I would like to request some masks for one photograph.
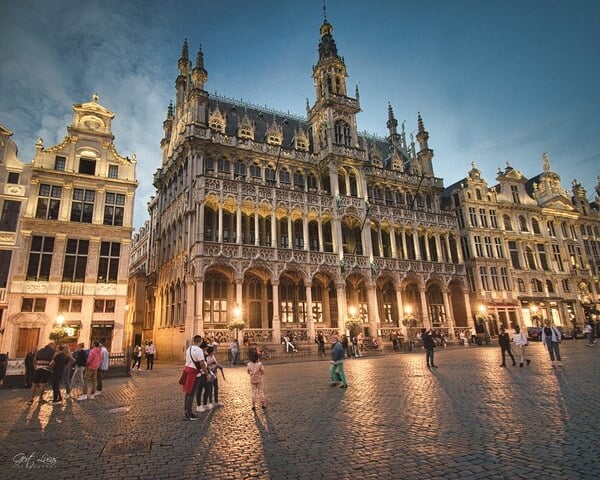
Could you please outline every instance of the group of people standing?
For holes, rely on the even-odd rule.
[[[74,397],[79,401],[91,399],[102,394],[103,386],[103,377],[109,366],[109,352],[99,341],[95,341],[90,349],[86,350],[83,343],[79,343],[77,350],[71,353],[67,345],[60,345],[56,346],[55,342],[51,342],[41,349],[29,352],[25,359],[25,386],[31,389],[31,397],[28,403],[33,404],[37,397],[40,403],[47,403],[44,397],[47,383],[51,383],[53,392],[52,404],[61,404],[64,399],[61,390],[64,386],[67,399]],[[80,395],[76,396],[72,393],[76,387],[80,388]],[[88,396],[88,385],[91,389]]]
[[[132,370],[140,370],[143,352],[145,353],[146,357],[146,370],[153,370],[154,360],[156,353],[156,348],[152,340],[151,341],[146,342],[145,346],[137,345],[134,347],[133,354],[133,359]]]
[[[193,337],[193,344],[185,351],[185,362],[183,371],[179,381],[185,394],[184,401],[184,419],[192,421],[198,418],[193,410],[194,397],[196,400],[196,412],[205,412],[210,410],[215,407],[219,407],[223,406],[219,399],[218,370],[221,370],[221,374],[224,380],[223,366],[217,363],[214,345],[209,345],[199,334]]]

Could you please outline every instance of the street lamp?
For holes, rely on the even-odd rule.
[[[232,320],[229,322],[228,327],[231,330],[236,330],[236,339],[239,343],[239,331],[245,327],[244,319],[243,321],[242,316],[242,310],[240,306],[236,304],[232,311]]]
[[[62,339],[66,336],[65,329],[63,326],[65,319],[64,315],[58,314],[55,319],[55,323],[49,336],[50,340],[54,341],[58,345]]]

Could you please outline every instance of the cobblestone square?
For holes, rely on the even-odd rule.
[[[582,340],[562,342],[563,366],[554,371],[541,344],[530,345],[531,366],[501,368],[499,347],[481,347],[436,349],[437,369],[426,369],[424,353],[390,354],[346,360],[345,367],[350,387],[346,390],[329,386],[327,360],[272,364],[266,361],[268,409],[251,411],[249,382],[244,367],[225,368],[226,380],[220,379],[220,398],[224,406],[199,415],[198,422],[183,420],[183,394],[177,382],[182,366],[157,362],[155,370],[135,372],[131,378],[108,379],[102,396],[86,402],[66,401],[61,405],[26,403],[29,393],[23,389],[0,390],[1,422],[0,477],[32,480],[45,478],[212,479],[509,479],[600,479],[600,438],[596,424],[600,403],[596,374],[600,365],[597,348],[587,348]]]

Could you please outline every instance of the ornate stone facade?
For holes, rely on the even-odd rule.
[[[498,170],[497,185],[490,187],[474,164],[467,177],[446,189],[443,196],[445,208],[456,212],[460,226],[461,244],[471,290],[471,308],[491,335],[496,335],[500,326],[511,328],[515,325],[538,328],[545,317],[569,333],[577,329],[580,333],[585,318],[596,317],[599,290],[600,254],[600,217],[598,196],[591,204],[587,199],[587,193],[578,182],[574,181],[572,195],[562,187],[560,176],[551,169],[548,154],[543,154],[542,173],[530,179],[525,178],[520,171],[507,164],[505,170]]]
[[[18,232],[19,249],[14,252],[7,294],[7,306],[2,351],[9,351],[12,356],[24,356],[28,350],[45,344],[51,334],[59,334],[61,341],[74,345],[82,341],[88,346],[92,340],[100,340],[115,353],[122,350],[134,195],[136,187],[135,158],[123,157],[116,152],[111,127],[114,114],[98,103],[98,97],[94,94],[93,101],[73,106],[73,122],[67,129],[68,133],[59,145],[45,147],[42,139],[37,140],[35,156],[31,164],[24,165],[24,181],[20,184],[28,190],[27,199],[22,202]]]
[[[152,336],[162,357],[180,358],[182,350],[195,333],[204,333],[226,343],[236,332],[227,328],[232,320],[244,320],[244,334],[255,341],[278,343],[286,335],[311,344],[318,331],[346,333],[349,325],[360,327],[366,337],[389,341],[393,334],[409,336],[417,325],[432,326],[453,337],[456,329],[472,326],[465,272],[458,246],[458,230],[455,216],[440,209],[443,181],[434,175],[429,136],[418,114],[416,142],[399,129],[391,105],[387,113],[388,138],[379,138],[358,132],[356,114],[361,110],[358,88],[352,98],[346,87],[347,69],[332,36],[333,27],[325,20],[322,26],[318,61],[312,72],[316,90],[314,105],[307,105],[306,117],[299,117],[213,95],[204,90],[208,77],[201,50],[192,69],[186,40],[178,64],[175,105],[170,105],[164,125],[162,165],[153,177],[157,194],[150,205],[150,247],[148,267],[147,336]]]

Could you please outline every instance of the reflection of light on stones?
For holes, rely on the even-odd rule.
[[[40,409],[38,415],[38,419],[40,426],[41,431],[44,432],[50,421],[53,410],[52,406],[49,404],[44,404]]]
[[[102,456],[121,455],[144,453],[149,453],[151,448],[152,443],[151,439],[124,439],[126,440],[115,441],[111,441],[106,444],[102,451]]]
[[[130,409],[131,408],[126,406],[122,406],[120,407],[116,407],[108,410],[108,413],[113,413],[128,412]]]

